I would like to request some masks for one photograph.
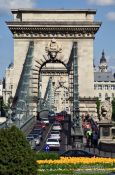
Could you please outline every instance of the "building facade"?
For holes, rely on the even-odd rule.
[[[108,66],[107,59],[106,59],[104,51],[103,50],[102,55],[100,59],[100,64],[97,71],[95,69],[94,74],[94,92],[96,97],[99,97],[99,100],[103,101],[107,98],[110,98],[111,101],[115,96],[115,77],[114,73],[111,72],[113,71],[109,71]]]
[[[3,96],[3,83],[1,79],[0,82],[0,96]]]
[[[5,72],[5,77],[3,91],[3,99],[6,104],[8,104],[8,101],[10,97],[13,97],[12,90],[13,92],[13,83],[14,69],[14,64],[12,63],[11,62]]]

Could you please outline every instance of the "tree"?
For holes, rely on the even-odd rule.
[[[112,101],[112,120],[114,120],[115,122],[115,97]]]
[[[14,126],[10,127],[12,128],[2,129],[0,129],[0,175],[35,175],[37,171],[37,166],[35,153],[34,152],[31,148],[23,133],[19,129]]]
[[[3,98],[4,97],[0,98],[0,106],[1,116],[4,117],[6,116],[7,112],[9,109],[9,105],[4,103]]]
[[[99,118],[99,116],[100,105],[100,101],[99,98],[97,98],[96,102],[97,108],[97,112]]]

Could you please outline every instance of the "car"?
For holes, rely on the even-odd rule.
[[[52,149],[58,149],[59,151],[60,145],[59,140],[57,139],[48,138],[46,141],[46,145],[49,145],[49,148]]]
[[[35,135],[33,134],[37,134],[41,140],[42,138],[43,131],[44,130],[40,129],[36,128],[38,129],[33,129],[30,134]]]
[[[48,116],[49,121],[50,123],[54,123],[55,121],[55,116]]]
[[[47,118],[41,118],[41,122],[42,122],[48,125],[49,123],[49,119]]]
[[[63,121],[64,121],[64,115],[56,115],[55,118],[55,120],[60,122]]]
[[[46,125],[44,122],[40,121],[38,122],[34,125],[34,128],[40,128],[45,129]]]
[[[60,133],[59,131],[51,131],[49,137],[50,138],[54,139],[58,139],[60,142],[61,138]]]
[[[60,136],[60,131],[52,130],[51,130],[50,134],[55,134]]]
[[[50,117],[55,116],[55,112],[53,111],[49,111],[48,115],[49,117],[52,116]]]
[[[43,129],[39,128],[33,128],[32,132],[36,132],[37,134],[37,132],[42,134],[43,133]]]
[[[31,137],[34,137],[34,140],[37,146],[38,145],[40,144],[40,136],[37,134],[30,134],[27,136]]]
[[[61,125],[58,123],[54,123],[52,127],[52,130],[56,130],[61,131],[62,129]]]
[[[98,155],[88,152],[84,150],[69,150],[67,151],[63,152],[65,153],[60,154],[60,156],[67,157],[91,157],[89,158],[94,157],[100,157]]]
[[[26,138],[28,141],[31,147],[31,149],[35,149],[36,148],[36,144],[33,136],[27,136]]]
[[[29,135],[25,138],[29,141],[34,140],[34,139],[33,135]]]
[[[33,135],[37,135],[41,140],[42,136],[42,133],[38,131],[34,130],[29,134]]]

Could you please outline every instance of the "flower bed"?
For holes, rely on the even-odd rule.
[[[45,175],[54,174],[73,174],[80,174],[86,175],[90,174],[91,175],[92,173],[96,175],[102,174],[103,175],[104,175],[112,171],[115,171],[115,159],[109,158],[88,158],[78,157],[80,158],[72,157],[60,157],[60,159],[54,160],[37,160],[38,166],[38,170],[39,174]]]

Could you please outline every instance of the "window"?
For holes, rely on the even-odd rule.
[[[114,93],[112,93],[112,98],[114,98]]]
[[[111,85],[111,89],[114,90],[115,90],[115,85]]]
[[[105,100],[108,96],[108,95],[106,92],[105,96]]]
[[[98,85],[98,90],[102,90],[102,85]]]
[[[105,90],[108,90],[108,85],[105,85]]]
[[[96,90],[97,85],[94,85],[94,90]]]
[[[99,98],[101,98],[102,97],[100,92],[99,94]]]
[[[13,89],[13,85],[11,85],[11,91]]]

